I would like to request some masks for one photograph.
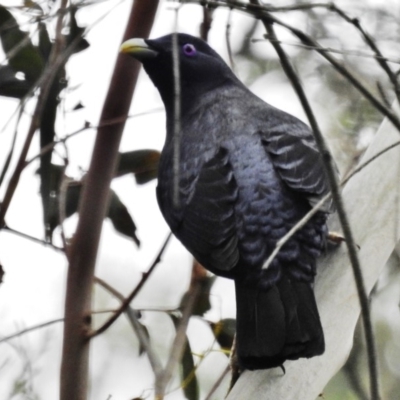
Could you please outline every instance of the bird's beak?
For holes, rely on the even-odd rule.
[[[140,38],[134,38],[126,41],[122,44],[120,48],[120,52],[128,54],[140,61],[148,59],[154,58],[158,55],[157,51],[149,47],[145,40]]]

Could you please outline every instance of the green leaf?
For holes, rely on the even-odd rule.
[[[75,45],[73,53],[76,53],[84,50],[89,47],[88,41],[81,36],[84,34],[85,28],[80,27],[77,23],[76,18],[76,13],[78,8],[74,6],[70,6],[70,30],[69,34],[66,39],[67,45],[69,45],[76,40],[80,41]]]
[[[60,198],[60,187],[63,178],[69,180],[64,203],[65,207],[65,217],[68,218],[78,211],[79,203],[83,185],[81,181],[75,181],[64,174],[64,167],[59,165],[50,164],[49,195],[48,202],[44,203],[46,208],[43,212],[47,215],[46,222],[46,239],[51,242],[53,233],[55,229],[60,223],[60,214],[59,210]],[[126,207],[121,201],[115,192],[110,189],[110,206],[106,217],[110,219],[115,229],[120,233],[132,239],[139,246],[140,242],[136,235],[136,226]]]
[[[23,72],[27,81],[32,84],[38,79],[44,68],[44,62],[37,48],[32,43],[28,36],[28,34],[20,30],[17,22],[10,12],[4,7],[4,6],[0,6],[0,37],[4,52],[8,53],[21,43],[22,41],[26,41],[26,44],[14,55],[7,61],[15,72]]]
[[[148,330],[146,326],[142,324],[138,321],[138,323],[141,327],[145,336],[148,338],[146,339],[150,339],[150,336]],[[145,350],[146,350],[140,341],[139,342],[139,355],[140,355],[144,354]]]
[[[145,149],[143,150],[138,150],[122,153],[119,154],[119,161],[116,175],[117,177],[131,173],[135,174],[135,177],[138,184],[143,184],[148,182],[157,177],[158,168],[160,156],[160,152],[155,150]]]
[[[42,22],[39,22],[39,50],[43,59],[47,61],[49,58],[51,51],[52,45],[46,25]]]
[[[186,343],[183,354],[180,364],[180,369],[181,385],[186,399],[191,400],[198,400],[200,396],[199,395],[199,387],[196,374],[196,370],[193,359],[191,347],[187,337],[186,338]],[[172,314],[170,314],[172,320],[176,329],[179,325],[180,319]]]
[[[111,196],[110,205],[108,213],[108,217],[111,221],[113,225],[116,230],[124,235],[129,237],[133,239],[135,243],[139,246],[140,242],[136,235],[136,227],[125,205],[121,201],[115,192],[111,190]]]
[[[203,316],[207,311],[211,309],[210,294],[210,290],[216,279],[216,276],[207,276],[201,279],[201,287],[192,311],[192,315]],[[187,302],[187,296],[190,294],[187,291],[183,296],[181,300],[180,309],[184,308]]]
[[[25,80],[21,80],[16,78],[16,74],[14,70],[10,66],[6,65],[0,67],[0,95],[3,96],[21,99],[28,93],[31,88],[32,84]]]
[[[218,343],[222,349],[230,351],[232,347],[233,342],[236,331],[236,320],[231,318],[223,319],[216,323],[209,322],[215,337]]]

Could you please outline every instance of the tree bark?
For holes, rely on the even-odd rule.
[[[139,70],[139,63],[125,55],[119,54],[101,116],[99,125],[110,119],[119,118],[124,121],[111,125],[104,126],[98,130],[90,167],[86,179],[79,211],[79,222],[72,246],[68,255],[69,263],[66,294],[64,336],[61,372],[60,400],[86,400],[88,391],[89,341],[87,335],[91,328],[91,298],[96,258],[103,220],[109,203],[109,188],[115,168],[121,136],[125,123],[124,117],[128,115],[130,105]],[[123,40],[133,37],[148,37],[154,20],[158,5],[158,0],[137,0],[132,3],[131,12]]]

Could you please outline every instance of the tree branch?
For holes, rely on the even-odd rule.
[[[125,309],[126,315],[131,324],[131,325],[137,336],[141,347],[145,350],[154,373],[156,377],[160,375],[162,371],[162,366],[160,361],[158,357],[154,352],[150,345],[150,342],[138,320],[135,311],[128,305]],[[124,296],[106,282],[96,276],[95,281],[114,296],[117,297],[124,305],[126,298],[125,300]]]
[[[128,297],[125,298],[120,307],[101,327],[87,335],[88,338],[92,338],[102,333],[108,329],[129,306],[129,305],[139,292],[152,273],[154,269],[160,261],[162,256],[169,241],[172,236],[172,233],[169,233],[164,243],[152,264],[148,270],[143,274],[142,278],[138,284]]]
[[[315,284],[315,292],[326,341],[326,351],[322,356],[306,359],[285,362],[286,374],[282,377],[280,370],[276,369],[265,371],[245,371],[240,378],[230,394],[228,400],[256,399],[315,400],[323,391],[324,387],[345,362],[351,349],[355,327],[360,315],[360,305],[354,280],[354,275],[349,264],[348,253],[343,245],[319,260],[318,271]],[[400,161],[400,148],[397,144],[398,140],[398,132],[389,121],[385,120],[360,163],[361,168],[348,182],[343,191],[343,196],[359,250],[358,254],[363,267],[365,284],[367,293],[371,291],[400,238],[400,220],[393,218],[393,211],[400,207],[398,193],[400,186],[397,167]],[[339,219],[335,215],[330,222],[330,230],[337,231],[340,227]]]
[[[112,126],[100,128],[97,135],[92,158],[81,200],[78,226],[69,255],[70,263],[68,271],[65,310],[64,339],[61,371],[60,400],[85,400],[87,395],[89,343],[87,336],[90,326],[91,295],[97,251],[103,219],[108,206],[109,192],[110,183],[116,166],[119,144],[124,126],[123,122]],[[105,120],[128,115],[130,105],[139,70],[139,64],[132,59],[119,54],[101,116],[99,126]],[[133,3],[124,38],[126,40],[131,37],[148,37],[158,5],[158,0],[138,0]]]
[[[282,66],[291,82],[300,100],[305,111],[313,131],[316,142],[324,161],[324,165],[330,185],[332,197],[335,203],[348,250],[356,284],[359,298],[365,331],[368,354],[371,394],[371,399],[376,400],[380,400],[380,394],[376,347],[373,332],[369,306],[369,301],[365,286],[357,248],[341,194],[339,185],[337,181],[337,174],[326,144],[315,117],[309,104],[298,77],[287,56],[280,45],[276,40],[276,36],[270,20],[262,19],[269,36],[274,39],[273,45],[280,58]]]

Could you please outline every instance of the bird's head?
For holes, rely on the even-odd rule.
[[[182,107],[189,106],[192,102],[207,92],[223,85],[238,81],[231,70],[223,60],[207,43],[200,39],[186,34],[177,34],[180,72],[181,103]],[[144,39],[131,39],[124,42],[121,47],[121,52],[132,56],[141,62],[149,76],[159,91],[167,110],[171,110],[174,99],[173,47],[173,34],[152,40]]]

